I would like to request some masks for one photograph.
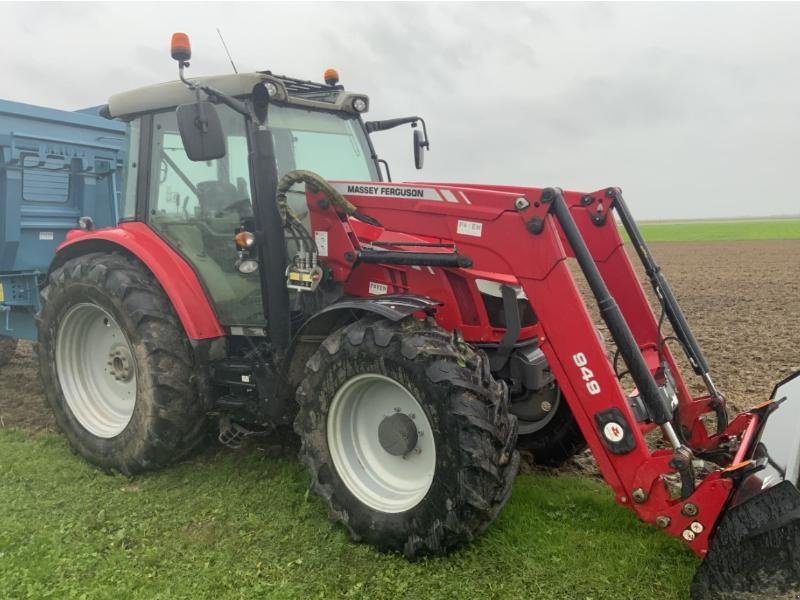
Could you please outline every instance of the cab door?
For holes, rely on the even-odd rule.
[[[179,252],[194,268],[209,295],[221,323],[226,326],[264,326],[262,292],[258,273],[243,274],[235,267],[238,255],[233,239],[236,229],[245,221],[253,218],[251,178],[248,159],[248,144],[244,117],[226,106],[216,106],[226,139],[226,154],[222,159],[192,162],[187,156],[182,143],[174,109],[153,115],[151,150],[151,164],[147,219],[150,226]]]

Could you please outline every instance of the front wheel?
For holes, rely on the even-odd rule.
[[[494,519],[509,497],[520,459],[515,449],[516,419],[509,413],[505,386],[491,378],[486,357],[431,322],[407,319],[399,323],[367,317],[338,330],[325,340],[307,364],[306,375],[298,391],[299,412],[294,426],[302,441],[300,458],[311,470],[313,490],[327,502],[331,519],[345,525],[354,540],[363,540],[383,550],[401,551],[408,557],[446,552],[473,541]]]
[[[95,253],[71,259],[51,273],[42,292],[43,307],[38,316],[39,364],[44,390],[57,424],[75,451],[99,467],[128,474],[158,468],[182,458],[202,442],[206,435],[205,411],[195,388],[192,351],[187,338],[165,294],[148,271],[132,259],[117,254]]]

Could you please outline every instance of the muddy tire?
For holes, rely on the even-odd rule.
[[[800,597],[800,494],[792,483],[784,481],[759,493],[744,502],[726,510],[719,519],[707,555],[698,568],[691,586],[691,599],[696,600],[719,600],[794,599]]]
[[[4,336],[0,336],[0,367],[7,365],[14,357],[17,347],[17,339]]]
[[[402,552],[406,557],[444,553],[467,544],[488,527],[508,500],[519,464],[519,456],[515,449],[517,419],[509,414],[506,387],[492,378],[485,354],[457,340],[430,320],[422,321],[409,318],[399,323],[368,317],[341,328],[326,339],[307,363],[306,376],[297,392],[299,410],[294,427],[301,439],[300,459],[308,466],[312,477],[311,488],[326,501],[331,520],[344,524],[353,540],[367,542],[382,550]],[[348,463],[348,448],[357,453]]]
[[[43,308],[37,316],[39,366],[46,398],[53,411],[57,425],[75,451],[91,463],[105,470],[128,474],[160,468],[185,457],[206,439],[206,411],[198,398],[193,370],[193,354],[185,333],[166,296],[149,272],[136,261],[118,254],[94,253],[71,259],[51,273],[42,292]]]
[[[561,397],[550,420],[540,429],[534,433],[518,435],[517,448],[530,453],[535,464],[551,467],[558,467],[587,447],[586,441],[565,400]]]

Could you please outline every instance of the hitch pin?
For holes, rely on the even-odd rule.
[[[679,449],[682,445],[673,427],[672,423],[666,421],[661,427],[673,449]]]

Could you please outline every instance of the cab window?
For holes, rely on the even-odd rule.
[[[149,205],[149,221],[152,227],[178,250],[192,265],[208,291],[222,325],[264,325],[259,277],[257,273],[241,274],[236,267],[237,253],[233,239],[237,227],[253,217],[245,119],[227,106],[216,106],[226,138],[226,156],[212,161],[192,161],[186,155],[178,129],[174,109],[154,115]]]

